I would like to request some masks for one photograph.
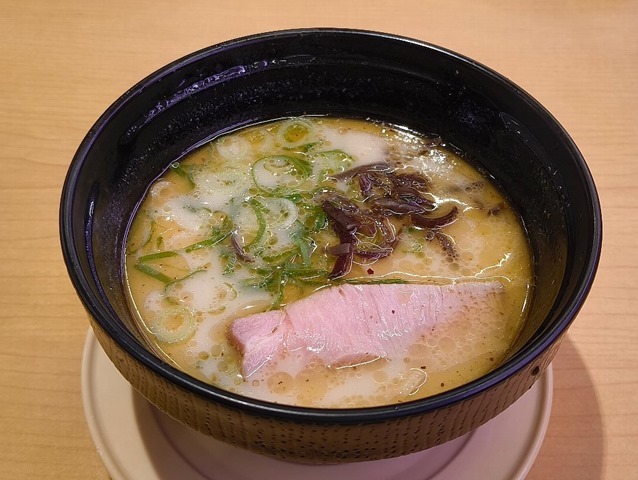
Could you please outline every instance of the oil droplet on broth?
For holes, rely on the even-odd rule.
[[[280,395],[290,394],[293,390],[294,380],[290,374],[286,372],[279,372],[270,376],[267,381],[267,384],[270,391],[275,394]]]

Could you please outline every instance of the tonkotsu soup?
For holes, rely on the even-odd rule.
[[[445,391],[480,377],[497,366],[511,347],[523,324],[531,288],[532,259],[523,224],[503,193],[488,179],[436,137],[421,136],[404,129],[370,121],[303,116],[247,128],[214,139],[178,161],[150,187],[130,227],[126,249],[126,274],[132,307],[142,332],[165,360],[196,378],[236,393],[273,402],[315,407],[348,408],[405,402]]]

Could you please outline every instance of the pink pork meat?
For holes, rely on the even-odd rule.
[[[390,284],[344,285],[322,289],[306,298],[289,304],[282,309],[252,315],[234,320],[229,326],[229,336],[242,355],[242,373],[244,377],[250,376],[263,366],[274,362],[292,352],[303,352],[307,358],[314,358],[333,368],[360,364],[401,353],[438,325],[447,323],[470,316],[495,315],[501,316],[500,299],[503,288],[501,282],[470,282],[446,285],[406,284]]]

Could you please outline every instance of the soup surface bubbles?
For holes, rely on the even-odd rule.
[[[436,137],[423,136],[389,125],[369,121],[320,117],[301,117],[250,127],[216,138],[176,162],[150,187],[133,220],[127,239],[125,268],[131,306],[142,333],[165,360],[195,377],[239,394],[280,403],[319,407],[344,408],[399,403],[442,392],[477,378],[493,369],[508,351],[521,329],[531,288],[532,259],[522,223],[503,193],[488,179]],[[429,327],[427,333],[401,347],[397,353],[344,365],[329,365],[307,351],[269,359],[253,371],[242,370],[242,353],[228,331],[236,320],[256,313],[282,309],[323,289],[345,285],[390,284],[462,285],[471,282],[499,283],[499,287],[488,308],[474,297],[468,297],[463,312]],[[349,320],[325,305],[336,325]]]

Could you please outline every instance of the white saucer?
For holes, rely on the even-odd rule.
[[[342,480],[361,478],[368,480],[461,480],[465,478],[476,480],[508,480],[525,478],[541,446],[549,420],[552,398],[552,374],[551,366],[528,392],[503,413],[469,434],[440,446],[421,452],[393,459],[350,464],[321,466],[291,463],[259,455],[233,447],[189,429],[159,411],[133,390],[109,360],[90,330],[85,343],[82,370],[82,386],[84,410],[92,437],[103,462],[113,480],[165,480],[178,478],[182,480],[248,480],[254,478],[286,480],[292,479],[317,480],[321,479]]]

